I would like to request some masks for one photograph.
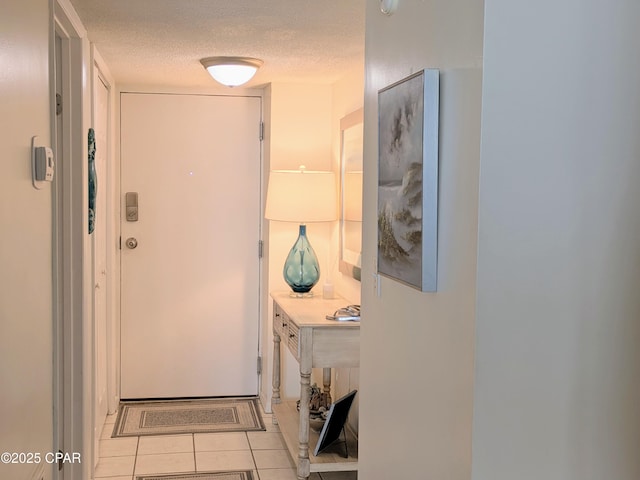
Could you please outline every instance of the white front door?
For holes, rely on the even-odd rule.
[[[121,189],[123,199],[121,221],[122,248],[121,399],[258,395],[257,359],[258,351],[260,261],[258,255],[261,220],[261,155],[260,140],[261,98],[253,97],[122,93],[121,98]],[[137,193],[138,220],[127,221],[126,192]]]

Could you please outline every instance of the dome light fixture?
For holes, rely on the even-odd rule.
[[[253,77],[257,70],[263,63],[263,61],[255,58],[243,57],[218,56],[205,58],[200,60],[201,63],[213,78],[218,82],[226,86],[232,87],[241,85],[247,82]]]

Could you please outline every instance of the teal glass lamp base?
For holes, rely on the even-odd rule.
[[[318,282],[320,275],[320,271],[317,257],[306,236],[306,225],[300,225],[299,230],[299,235],[288,255],[286,259],[283,271],[284,279],[292,290],[292,296],[312,296],[311,290]]]

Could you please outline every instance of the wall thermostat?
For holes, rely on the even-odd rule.
[[[37,135],[32,138],[31,158],[32,156],[32,180],[33,186],[37,189],[41,189],[41,182],[52,182],[54,177],[54,166],[55,166],[53,150],[49,147],[41,146],[35,146]]]
[[[36,147],[35,152],[35,165],[36,181],[53,181],[54,171],[54,163],[53,152],[50,147]]]

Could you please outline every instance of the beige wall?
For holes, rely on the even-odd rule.
[[[473,443],[473,480],[598,480],[602,479],[633,480],[640,478],[640,347],[640,298],[637,292],[640,282],[640,141],[640,65],[638,59],[640,3],[629,1],[534,2],[486,0],[486,9],[479,222],[477,332],[477,365]]]
[[[332,170],[331,143],[331,85],[271,84],[270,89],[270,118],[265,120],[270,123],[269,170],[295,169],[304,164],[308,170]],[[269,273],[269,291],[290,289],[283,279],[282,270],[287,255],[298,235],[299,224],[284,222],[269,221],[270,242]],[[332,224],[324,223],[311,223],[307,225],[307,233],[309,240],[317,255],[320,263],[321,277],[314,291],[320,294],[329,259],[330,237]]]
[[[400,478],[469,479],[471,475],[471,428],[472,424],[478,171],[480,150],[481,69],[483,34],[483,3],[471,0],[437,0],[429,2],[401,2],[395,15],[388,17],[380,14],[378,2],[367,2],[365,72],[365,128],[364,235],[362,296],[363,309],[360,380],[360,476],[365,479]],[[423,293],[386,278],[381,278],[381,295],[376,297],[374,281],[377,235],[377,91],[423,68],[440,68],[440,141],[438,293]]]
[[[47,185],[41,190],[34,189],[31,183],[30,148],[31,137],[37,134],[39,144],[50,146],[49,63],[49,2],[45,0],[7,0],[3,5],[3,13],[0,17],[0,52],[3,67],[0,72],[0,108],[4,119],[0,134],[2,173],[0,177],[0,363],[0,452],[49,452],[52,448],[52,236],[52,211],[51,186]],[[0,478],[29,479],[37,465],[0,465]],[[46,468],[48,479],[51,475],[50,468]]]
[[[442,478],[487,480],[640,478],[637,446],[640,441],[640,348],[640,302],[635,290],[640,281],[638,261],[640,153],[636,127],[640,122],[640,66],[636,63],[640,6],[634,2],[581,2],[579,13],[573,5],[486,0],[486,13],[476,2],[401,2],[394,17],[381,17],[374,2],[368,5],[365,104],[365,263],[363,289],[360,450],[360,474],[365,478]],[[373,293],[377,138],[376,90],[423,67],[441,68],[440,157],[439,287],[437,294],[420,294],[383,278],[381,298]]]
[[[268,157],[268,169],[265,174],[268,178],[268,170],[297,169],[300,165],[304,165],[310,170],[332,170],[331,147],[331,85],[311,85],[274,83],[269,86],[270,117],[265,119],[269,133],[269,151],[264,154]],[[265,220],[268,224],[268,268],[269,274],[267,294],[272,291],[289,290],[282,273],[284,262],[298,235],[299,224]],[[309,223],[307,227],[307,236],[320,262],[321,276],[313,291],[318,295],[322,295],[322,284],[327,273],[332,229],[332,223]],[[281,397],[291,399],[299,397],[299,372],[297,363],[287,350],[283,349]],[[264,351],[271,364],[272,352],[272,304],[269,298],[268,321],[268,336]],[[270,397],[271,377],[270,369],[265,374],[262,381],[263,398]]]
[[[364,64],[356,66],[342,78],[332,86],[332,162],[333,168],[337,175],[340,176],[341,143],[340,120],[347,115],[363,107],[364,97]],[[361,292],[361,282],[341,273],[338,268],[339,250],[339,226],[336,222],[332,244],[333,248],[331,254],[331,278],[337,292],[352,302],[359,303]]]
[[[344,78],[332,85],[272,84],[265,89],[265,181],[269,170],[286,169],[297,169],[301,163],[309,169],[338,171],[338,161],[339,119],[362,105],[362,66],[350,72],[345,72]],[[322,285],[326,278],[330,278],[336,287],[336,292],[347,296],[354,301],[359,300],[359,283],[352,279],[343,280],[337,269],[337,222],[325,223],[312,223],[307,226],[307,235],[320,261],[321,277],[314,290],[316,295],[322,295]],[[267,252],[268,282],[266,292],[289,289],[282,276],[284,261],[298,234],[298,224],[266,221],[265,234]],[[263,333],[263,352],[266,368],[262,376],[261,399],[270,407],[272,364],[271,360],[273,355],[271,325],[272,306],[270,298],[267,305],[267,317]],[[282,374],[282,397],[291,399],[299,397],[299,375],[298,365],[288,351],[284,348]],[[313,382],[322,383],[321,372],[314,372]],[[348,381],[351,375],[348,371],[342,375]]]
[[[333,168],[337,175],[340,176],[341,141],[340,126],[340,120],[347,115],[363,107],[364,97],[364,64],[356,66],[341,79],[333,85],[332,104],[332,148]],[[341,273],[338,268],[339,250],[339,223],[336,222],[332,238],[331,263],[331,278],[336,292],[352,303],[359,304],[361,297],[361,282]],[[352,369],[334,369],[332,398],[335,400],[355,389],[359,391],[359,368]],[[350,413],[349,422],[354,431],[358,431],[359,415],[359,395],[356,395],[355,400]]]

